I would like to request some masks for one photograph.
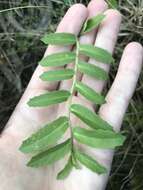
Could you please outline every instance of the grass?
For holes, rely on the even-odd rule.
[[[35,0],[27,1],[21,0],[19,1],[10,0],[6,1],[0,1],[0,79],[0,129],[1,131],[9,118],[17,103],[25,89],[36,66],[38,61],[41,57],[45,50],[45,48],[39,40],[42,34],[48,31],[54,31],[59,21],[64,14],[68,7],[77,2],[87,4],[89,0],[50,0],[40,0],[42,1]],[[123,123],[123,127],[128,135],[128,139],[123,147],[115,153],[112,170],[107,188],[106,190],[143,190],[143,174],[142,170],[143,166],[143,108],[142,102],[143,92],[143,73],[142,73],[135,93],[128,110]],[[121,55],[126,44],[132,41],[137,41],[143,44],[143,0],[118,0],[119,9],[123,15],[123,20],[115,52],[115,57],[119,63]],[[47,6],[47,8],[41,7],[37,8],[21,9],[14,10],[1,13],[3,10],[21,6]],[[114,66],[111,71],[108,86],[112,83],[117,70],[117,66]]]

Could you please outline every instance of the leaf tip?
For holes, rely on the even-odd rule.
[[[107,174],[108,171],[106,167],[102,166],[102,168],[100,172],[98,173],[99,175],[106,174]]]
[[[81,33],[82,35],[91,31],[95,28],[99,26],[106,16],[107,15],[100,13],[102,14],[99,14],[94,17],[87,20],[84,25],[81,31]]]
[[[43,81],[44,81],[44,74],[42,74],[38,77]]]
[[[22,143],[19,148],[19,151],[25,153],[23,143]]]
[[[45,36],[44,36],[39,40],[45,44]]]
[[[28,167],[34,167],[31,161],[31,160],[25,165]]]
[[[62,176],[61,176],[60,172],[59,174],[58,172],[56,179],[59,180],[64,180],[66,178]]]
[[[30,153],[30,152],[27,147],[26,145],[25,147],[25,141],[23,141],[23,142],[19,148],[19,151],[25,154]]]
[[[38,165],[36,165],[33,159],[35,157],[32,157],[30,161],[26,164],[27,167],[38,168]]]
[[[120,135],[122,136],[121,141],[121,147],[123,145],[126,140],[126,136],[124,135]]]
[[[27,103],[28,106],[31,107],[32,107],[32,102],[30,98],[29,101]]]

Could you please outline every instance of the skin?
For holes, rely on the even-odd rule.
[[[84,167],[80,170],[73,170],[69,177],[64,181],[57,181],[55,177],[58,171],[63,168],[64,160],[58,162],[53,166],[36,169],[26,167],[27,162],[31,156],[22,154],[18,149],[24,139],[34,132],[44,124],[53,120],[60,114],[66,115],[65,104],[56,105],[49,108],[40,109],[30,108],[26,104],[29,98],[47,91],[52,91],[58,87],[62,89],[70,89],[71,81],[61,82],[59,86],[57,83],[47,83],[43,82],[38,78],[45,68],[38,66],[32,77],[32,78],[25,92],[12,115],[3,132],[0,138],[0,190],[55,190],[59,189],[66,190],[104,190],[108,179],[108,174],[102,175],[98,175],[93,173]],[[113,83],[106,96],[106,103],[101,107],[99,112],[101,117],[112,125],[116,131],[119,131],[122,123],[123,118],[131,98],[134,92],[142,66],[143,54],[143,49],[141,45],[135,42],[132,42],[125,47],[121,60],[118,71]],[[92,17],[101,12],[105,12],[106,18],[98,30],[93,31],[80,38],[80,43],[94,43],[98,46],[108,50],[108,51],[113,52],[120,26],[121,20],[121,16],[119,12],[115,10],[109,10],[106,3],[102,0],[92,0],[89,4],[87,8],[84,5],[80,4],[73,5],[68,11],[56,30],[59,32],[69,32],[77,35],[87,17]],[[93,156],[110,171],[113,155],[113,151],[105,150],[95,150],[88,148],[87,152]],[[100,93],[105,85],[104,82],[94,80],[86,76],[82,76],[78,75],[79,79],[93,88]],[[68,51],[73,47],[57,47],[49,46],[45,54],[46,55],[57,52]],[[87,106],[92,110],[94,106],[78,94],[73,100]],[[109,67],[90,59],[89,62],[93,64],[98,64],[106,70],[109,71]],[[79,124],[79,120],[72,118],[76,125]],[[72,67],[71,63],[68,67]]]

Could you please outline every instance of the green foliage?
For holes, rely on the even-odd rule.
[[[75,35],[67,33],[53,33],[55,34],[51,33],[53,34],[48,34],[44,36],[41,40],[43,42],[47,45],[47,44],[56,45],[71,45],[76,43],[76,39]]]
[[[57,70],[44,72],[40,77],[43,81],[58,81],[70,79],[73,77],[74,73],[75,72],[71,69],[64,69],[62,70]]]
[[[79,104],[72,104],[70,108],[70,111],[79,118],[90,127],[94,129],[101,129],[108,130],[112,130],[112,126],[105,121],[99,116],[94,112],[93,112],[87,108]]]
[[[118,7],[118,5],[117,0],[107,0],[107,2],[110,8],[117,9]]]
[[[85,55],[89,58],[93,58],[97,61],[108,64],[113,63],[114,59],[110,53],[103,49],[92,45],[84,44],[81,45],[78,39],[75,35],[67,33],[55,33],[46,35],[41,39],[45,44],[56,45],[75,45],[76,53],[66,52],[58,53],[50,55],[42,59],[39,63],[40,65],[45,67],[52,66],[56,67],[65,65],[74,62],[73,67],[75,69],[61,69],[51,70],[43,73],[40,77],[43,81],[58,81],[71,79],[73,76],[72,85],[70,91],[61,90],[53,91],[34,97],[28,101],[28,105],[32,107],[44,107],[68,101],[66,105],[68,106],[68,117],[61,117],[52,122],[41,129],[26,140],[25,140],[20,148],[21,151],[25,153],[32,153],[36,151],[41,151],[31,159],[27,165],[31,167],[38,167],[52,164],[61,159],[63,159],[69,152],[69,159],[63,170],[58,173],[57,179],[65,179],[70,173],[73,167],[80,169],[80,163],[84,165],[89,169],[99,174],[105,173],[106,171],[105,167],[100,164],[93,158],[77,150],[76,147],[75,140],[83,144],[96,148],[112,149],[123,144],[125,137],[119,133],[115,133],[112,126],[101,118],[98,114],[79,104],[72,104],[72,99],[75,93],[77,92],[93,103],[101,105],[105,103],[105,99],[103,96],[92,89],[87,85],[77,80],[77,73],[80,72],[96,79],[101,80],[108,80],[108,74],[104,70],[97,66],[81,61],[80,60],[80,55]],[[82,32],[86,33],[91,31],[101,23],[105,16],[103,15],[96,15],[98,16],[88,20],[85,24]],[[76,127],[74,129],[71,119],[71,112],[89,127],[93,130]],[[56,145],[68,128],[70,131],[70,139],[61,144]]]
[[[76,151],[76,156],[77,158],[81,163],[82,164],[88,168],[92,171],[97,173],[99,174],[103,174],[107,172],[106,168],[104,167],[100,164],[94,159],[88,155],[79,151]]]
[[[87,76],[93,77],[99,80],[106,80],[108,79],[108,75],[104,70],[99,67],[92,64],[87,63],[82,61],[80,61],[78,65],[78,67],[79,71],[83,73],[84,74],[89,75]]]
[[[69,121],[67,117],[60,117],[60,118],[48,124],[42,128],[40,129],[29,138],[23,142],[22,146],[20,148],[21,151],[25,153],[31,153],[29,152],[39,151],[43,150],[43,146],[44,147],[48,148],[50,144],[51,145],[57,142],[63,135],[68,128],[69,124]]]
[[[81,82],[76,82],[75,87],[76,90],[87,99],[92,102],[98,105],[98,104],[101,105],[105,103],[106,102],[104,96],[103,96],[95,91],[93,89],[86,85]]]
[[[75,153],[75,149],[72,153],[72,163],[75,168],[79,170],[80,169],[81,169],[80,163],[78,161]]]
[[[37,96],[29,100],[28,105],[31,107],[46,107],[50,105],[61,103],[65,101],[69,98],[70,94],[70,92],[63,90],[59,91],[53,91],[49,93],[43,94],[39,96]]]
[[[114,62],[114,60],[112,56],[109,52],[104,49],[97,47],[92,46],[94,45],[83,44],[81,45],[80,45],[79,49],[80,53],[92,58],[93,58],[98,61],[104,63],[109,64]]]
[[[33,167],[37,168],[36,167],[46,166],[52,164],[61,159],[67,154],[70,152],[71,146],[71,140],[69,139],[63,143],[60,144],[45,151],[33,157],[32,158],[28,163],[27,166]]]
[[[83,34],[91,31],[97,27],[103,20],[105,17],[106,16],[102,14],[98,14],[98,15],[92,18],[87,20],[84,25],[81,33]]]
[[[121,146],[125,140],[125,137],[119,133],[116,133],[112,131],[97,129],[99,130],[88,130],[83,128],[77,127],[73,129],[73,133],[75,138],[78,142],[82,143],[95,148],[106,149],[112,149],[118,146]]]
[[[58,173],[57,178],[57,179],[61,179],[61,180],[66,178],[70,173],[73,167],[72,158],[73,157],[70,157],[67,164],[66,165],[63,170]]]
[[[72,62],[73,61],[75,61],[75,57],[76,57],[75,53],[71,52],[62,52],[60,53],[55,53],[51,55],[49,55],[41,60],[39,63],[40,65],[45,67],[50,66],[62,66]]]

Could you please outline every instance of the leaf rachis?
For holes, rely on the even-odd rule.
[[[76,58],[74,68],[74,75],[72,85],[70,92],[71,95],[68,102],[68,113],[69,121],[70,125],[69,123],[71,137],[72,145],[72,149],[71,152],[74,152],[74,146],[73,143],[74,144],[73,140],[74,142],[73,138],[74,140],[72,127],[71,116],[71,112],[70,108],[72,104],[72,99],[74,94],[76,81],[77,81],[78,64],[79,62],[79,42],[77,38],[76,40]]]

